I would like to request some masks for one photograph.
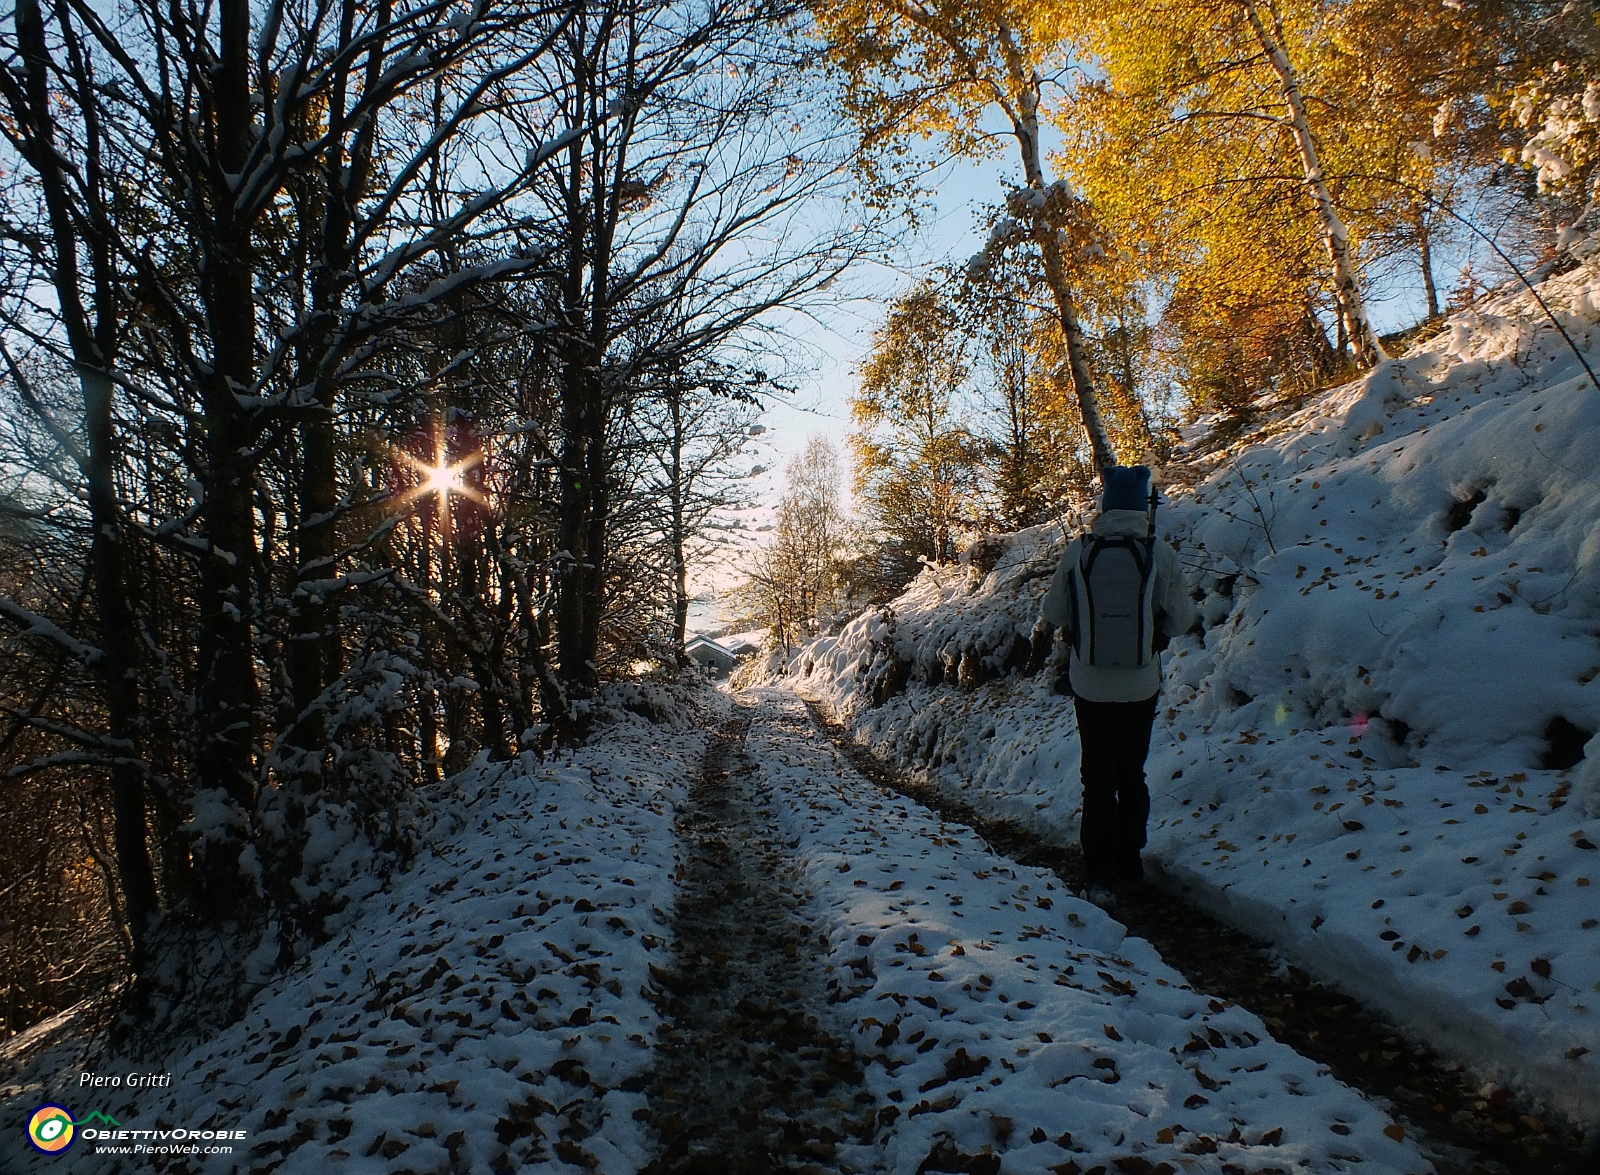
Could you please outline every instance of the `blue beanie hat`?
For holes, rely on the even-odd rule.
[[[1144,511],[1149,508],[1150,485],[1150,471],[1147,466],[1108,466],[1102,470],[1103,491],[1101,501],[1101,512],[1124,509]]]

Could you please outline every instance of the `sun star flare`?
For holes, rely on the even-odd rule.
[[[442,452],[430,463],[401,450],[400,455],[421,477],[421,481],[407,492],[406,497],[410,501],[430,494],[436,495],[441,504],[447,504],[451,495],[463,497],[485,506],[488,501],[481,492],[465,481],[467,472],[483,463],[482,452],[471,453],[457,461],[450,463]]]

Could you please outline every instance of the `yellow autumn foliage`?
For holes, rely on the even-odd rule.
[[[1075,46],[1088,62],[1087,79],[1048,112],[1065,137],[1060,164],[1094,204],[1103,222],[1149,278],[1171,282],[1179,326],[1199,333],[1203,343],[1240,328],[1242,318],[1285,328],[1335,304],[1326,238],[1282,83],[1249,20],[1245,0],[1174,3],[1162,0],[1067,1]],[[1483,80],[1480,56],[1458,12],[1403,10],[1395,0],[1363,0],[1337,5],[1320,0],[1273,0],[1254,6],[1266,16],[1297,76],[1325,184],[1353,254],[1369,262],[1380,248],[1425,246],[1461,164],[1460,120],[1449,116]]]

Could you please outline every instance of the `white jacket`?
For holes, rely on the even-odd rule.
[[[1069,658],[1069,680],[1074,693],[1091,702],[1129,702],[1147,699],[1159,692],[1162,676],[1159,653],[1139,669],[1115,669],[1085,664],[1074,650]],[[1188,631],[1198,617],[1174,549],[1168,543],[1157,540],[1153,545],[1152,621],[1168,638]],[[1072,540],[1062,557],[1041,607],[1041,618],[1072,636],[1071,574],[1082,554],[1083,539]],[[1149,532],[1149,516],[1140,510],[1111,510],[1098,515],[1091,528],[1095,535],[1110,537],[1142,537]]]

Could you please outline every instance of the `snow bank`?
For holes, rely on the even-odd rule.
[[[173,1077],[169,1089],[81,1091],[76,1068],[44,1073],[29,1088],[7,1088],[8,1103],[62,1101],[80,1118],[98,1109],[128,1129],[241,1129],[249,1132],[232,1155],[200,1156],[168,1169],[213,1172],[316,1173],[338,1163],[353,1171],[447,1171],[481,1173],[589,1168],[628,1175],[647,1163],[655,1144],[633,1113],[645,1105],[644,1083],[659,1018],[643,990],[670,950],[668,918],[676,849],[672,811],[705,743],[664,691],[637,686],[610,699],[608,727],[589,748],[542,764],[527,754],[510,764],[479,764],[448,783],[456,796],[434,802],[444,812],[416,866],[354,912],[351,930],[260,994],[245,1017],[216,1038],[158,1066]],[[15,1172],[60,1170],[60,1159],[31,1153],[20,1128],[2,1136],[0,1168]],[[96,1158],[98,1171],[148,1171],[150,1155]],[[114,1075],[152,1066],[106,1059],[96,1071]],[[79,1140],[74,1151],[93,1151],[92,1140]],[[658,725],[628,711],[653,712]]]
[[[865,783],[837,754],[792,695],[768,691],[749,733],[748,754],[777,794],[776,816],[804,869],[829,942],[831,999],[856,1042],[885,1135],[869,1153],[851,1153],[852,1168],[899,1175],[925,1170],[1004,1171],[1012,1175],[1098,1171],[1344,1170],[1349,1162],[1372,1174],[1431,1170],[1397,1126],[1366,1100],[1269,1035],[1255,1015],[1194,992],[1151,948],[1097,908],[1070,896],[1047,870],[1011,867],[971,832]]]
[[[1319,976],[1376,1005],[1452,1054],[1583,1124],[1600,1125],[1600,930],[1592,882],[1600,877],[1600,512],[1600,392],[1527,293],[1502,295],[1450,320],[1440,335],[1247,437],[1228,451],[1203,455],[1210,473],[1158,516],[1190,571],[1209,631],[1173,642],[1149,770],[1154,809],[1148,857],[1198,902],[1273,942]],[[875,749],[986,810],[1062,840],[1077,836],[1077,743],[1070,701],[1051,690],[1061,654],[1033,624],[1062,541],[1055,526],[986,542],[975,566],[929,570],[899,599],[801,650],[785,680],[830,702]],[[1599,362],[1600,276],[1583,268],[1545,282],[1540,290],[1580,348]]]

